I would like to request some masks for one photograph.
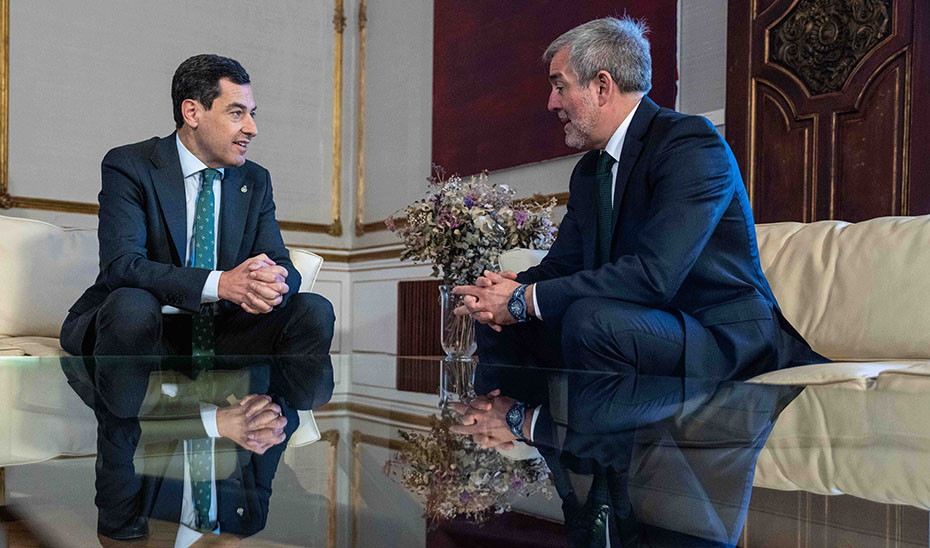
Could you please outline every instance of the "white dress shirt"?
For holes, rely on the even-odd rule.
[[[186,208],[186,230],[187,238],[185,249],[184,266],[192,266],[193,230],[195,212],[202,181],[203,171],[208,167],[188,150],[176,134],[176,141],[182,173],[184,180]],[[214,265],[216,265],[220,230],[219,224],[221,196],[221,183],[224,172],[223,168],[216,170],[221,174],[213,181],[214,209]],[[219,279],[222,271],[212,270],[208,277],[201,293],[201,303],[210,303],[219,301],[218,292]],[[176,307],[162,306],[162,312],[168,314],[175,314],[182,313]]]
[[[611,171],[612,175],[611,198],[611,204],[613,205],[616,186],[616,179],[620,156],[624,145],[625,137],[632,119],[641,101],[640,100],[633,108],[615,131],[609,140],[603,152],[609,154],[615,161],[612,166]],[[534,312],[536,317],[541,320],[544,318],[538,304],[537,289],[534,285],[533,298]]]

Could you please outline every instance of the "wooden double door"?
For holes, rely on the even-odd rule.
[[[857,221],[885,215],[916,215],[930,213],[930,103],[930,56],[927,49],[930,30],[930,0],[729,0],[728,29],[726,135],[743,173],[757,222],[836,220]]]

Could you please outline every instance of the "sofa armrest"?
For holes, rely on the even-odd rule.
[[[292,262],[297,269],[301,276],[302,282],[298,292],[310,292],[324,262],[322,257],[314,253],[304,249],[289,249]]]
[[[499,263],[502,271],[507,270],[513,271],[519,273],[539,264],[547,254],[549,250],[534,250],[523,248],[515,248],[502,253],[499,258]]]
[[[322,257],[304,249],[289,249],[292,262],[300,273],[302,281],[298,292],[305,293],[311,291],[324,261]],[[299,426],[292,436],[288,446],[298,447],[309,444],[319,440],[321,436],[320,432],[312,413],[310,410],[298,410]]]

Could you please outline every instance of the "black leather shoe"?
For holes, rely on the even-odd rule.
[[[117,541],[127,541],[143,539],[147,538],[149,533],[148,519],[142,516],[138,516],[131,519],[124,524],[118,527],[112,527],[102,524],[98,518],[97,534]]]

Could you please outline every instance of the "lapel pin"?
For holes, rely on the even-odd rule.
[[[246,185],[243,185],[240,189],[240,190],[242,193],[246,193],[248,189]]]

